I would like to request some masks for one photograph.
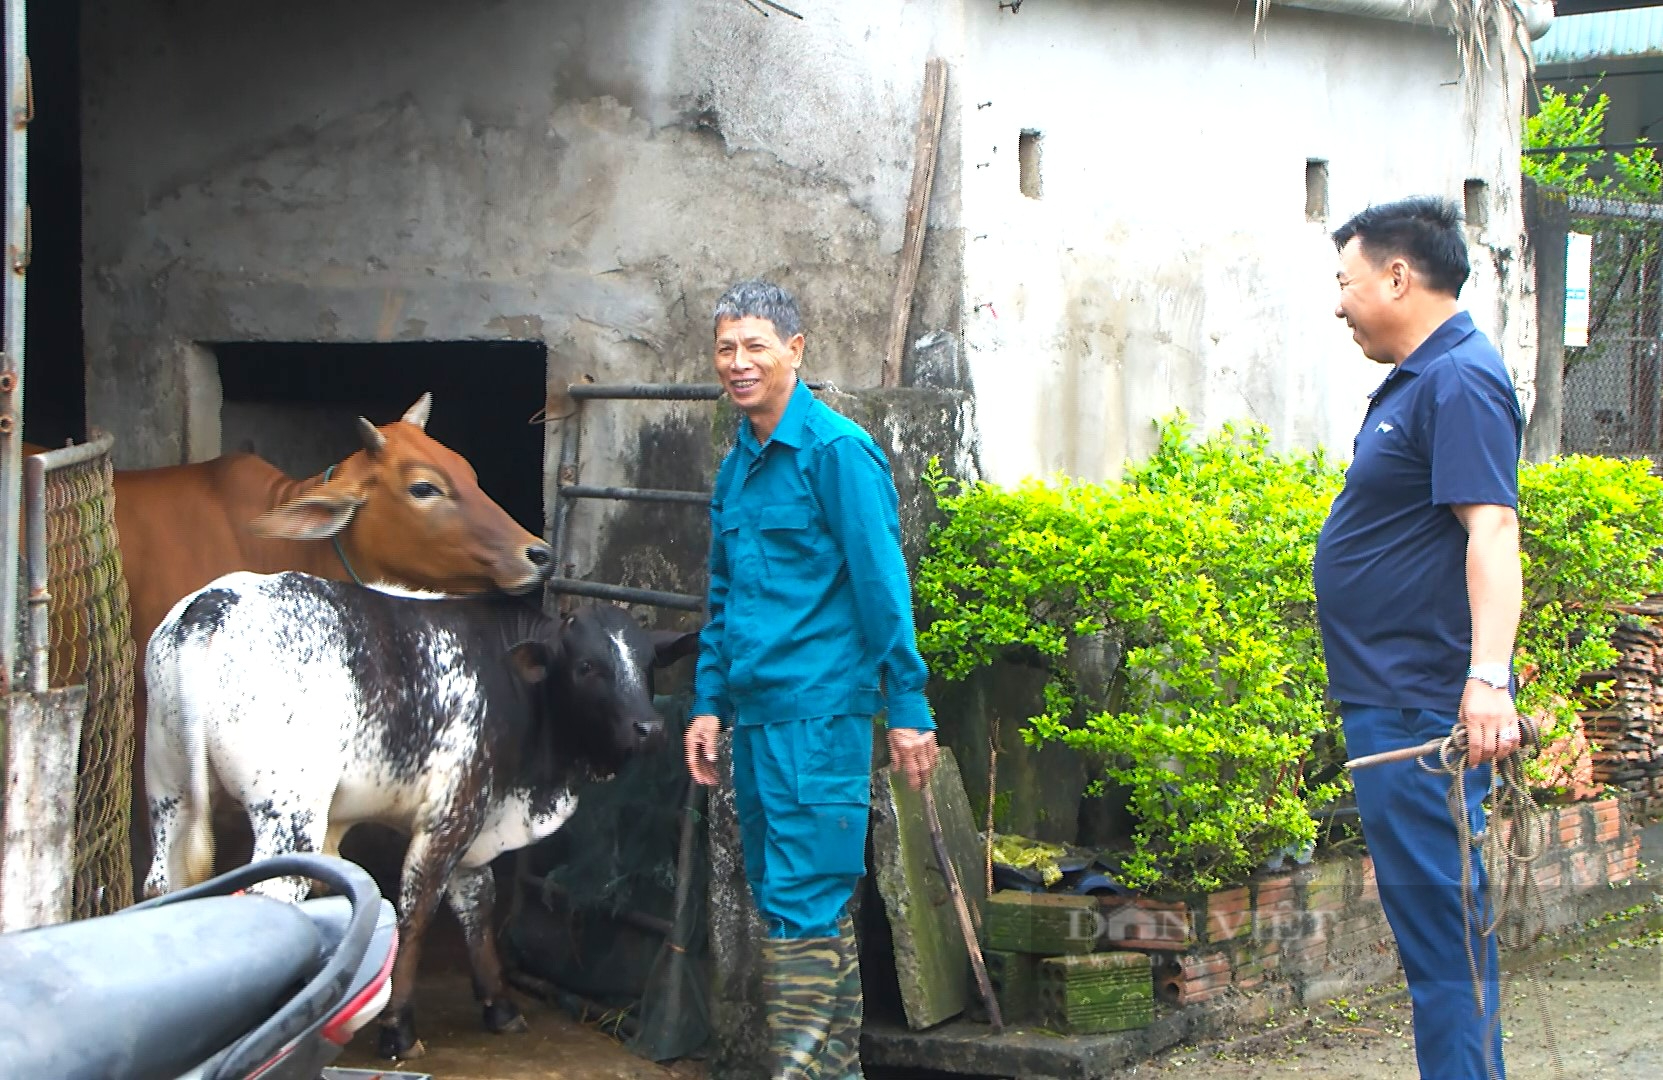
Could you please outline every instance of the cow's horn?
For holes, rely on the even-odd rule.
[[[381,453],[386,448],[386,438],[376,427],[363,417],[358,417],[359,434],[364,446],[372,455]]]
[[[430,414],[432,400],[431,391],[425,393],[407,411],[402,418],[403,422],[411,424],[416,427],[425,430]]]

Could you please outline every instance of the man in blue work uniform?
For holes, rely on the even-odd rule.
[[[767,1016],[774,1078],[845,1080],[861,1076],[858,1053],[863,1007],[855,939],[845,906],[864,872],[873,717],[885,711],[891,764],[918,788],[936,761],[935,726],[923,693],[927,673],[915,645],[911,595],[900,544],[898,500],[886,459],[866,431],[817,400],[798,378],[805,340],[796,303],[787,291],[762,281],[732,287],[715,306],[715,370],[728,397],[743,415],[736,443],[719,468],[713,492],[708,621],[702,633],[693,719],[684,737],[688,769],[697,783],[714,785],[718,731],[731,725],[735,795],[747,880],[767,931],[762,947],[768,991]]]
[[[1470,268],[1460,213],[1447,200],[1425,197],[1371,207],[1333,233],[1339,256],[1337,316],[1346,321],[1366,357],[1392,368],[1370,398],[1345,481],[1317,543],[1314,577],[1332,698],[1340,704],[1348,754],[1354,758],[1447,736],[1458,719],[1467,733],[1473,766],[1514,753],[1521,735],[1512,697],[1511,661],[1522,596],[1516,475],[1523,424],[1516,395],[1501,357],[1456,301]],[[1502,1075],[1496,945],[1483,926],[1484,869],[1476,851],[1464,849],[1446,800],[1454,778],[1431,762],[1412,760],[1359,769],[1353,777],[1364,833],[1409,985],[1420,1075],[1428,1080],[1485,1080]],[[1489,770],[1466,772],[1466,812],[1474,832],[1481,831]],[[1467,860],[1472,892],[1463,896],[1462,860]],[[1468,945],[1483,989],[1480,1006]]]

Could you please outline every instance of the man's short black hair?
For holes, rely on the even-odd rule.
[[[1354,237],[1359,239],[1362,252],[1375,266],[1394,257],[1404,257],[1432,289],[1457,297],[1471,272],[1461,210],[1453,201],[1437,196],[1419,196],[1369,207],[1349,220],[1332,234],[1337,249],[1343,250]]]
[[[802,331],[802,319],[795,299],[789,291],[771,282],[749,279],[733,285],[719,298],[713,313],[713,324],[717,329],[723,321],[753,317],[765,319],[772,323],[781,342],[788,342]]]

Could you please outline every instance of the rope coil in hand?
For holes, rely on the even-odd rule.
[[[1471,767],[1466,726],[1458,720],[1449,735],[1415,746],[1348,760],[1345,767],[1352,771],[1390,762],[1413,759],[1426,771],[1446,773],[1451,779],[1447,804],[1462,853],[1479,848],[1488,879],[1487,896],[1477,896],[1473,887],[1471,859],[1463,856],[1461,888],[1465,945],[1478,1013],[1484,1015],[1484,993],[1474,926],[1481,927],[1480,940],[1495,935],[1498,950],[1519,950],[1537,942],[1547,932],[1545,907],[1532,866],[1547,848],[1550,836],[1547,817],[1531,793],[1523,771],[1524,761],[1541,751],[1541,729],[1531,718],[1519,717],[1520,746],[1488,763],[1492,777],[1489,816],[1499,827],[1487,828],[1475,837],[1466,807],[1466,774]],[[1542,987],[1531,978],[1555,1077],[1564,1077],[1563,1069]],[[1490,1059],[1487,1070],[1494,1080],[1501,1078],[1499,1062]],[[1493,1042],[1485,1039],[1487,1059]],[[1494,1023],[1500,1025],[1499,1000]],[[1425,760],[1435,756],[1436,765]]]

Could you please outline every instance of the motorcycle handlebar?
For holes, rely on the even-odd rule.
[[[372,877],[356,864],[331,856],[299,853],[278,856],[230,871],[209,881],[135,905],[135,909],[153,908],[207,896],[227,895],[262,881],[282,877],[303,877],[321,881],[349,899],[353,913],[340,943],[324,968],[274,1015],[235,1044],[220,1061],[207,1080],[242,1080],[277,1055],[284,1047],[324,1022],[341,1001],[364,957],[376,925],[381,894]]]

